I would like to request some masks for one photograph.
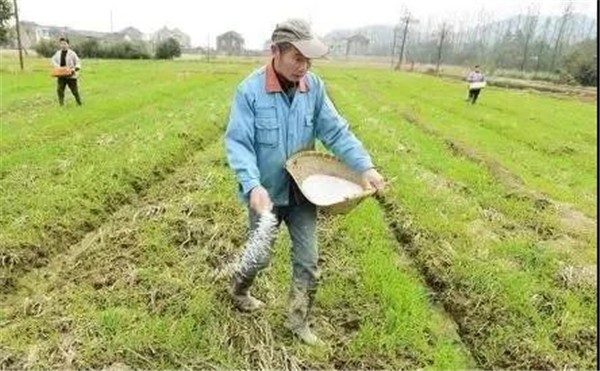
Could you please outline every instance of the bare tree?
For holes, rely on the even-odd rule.
[[[482,7],[478,13],[477,28],[477,32],[476,41],[478,50],[477,51],[477,58],[482,61],[485,57],[485,43],[486,45],[485,39],[488,28],[486,24],[488,22],[489,18],[485,11],[485,8]]]
[[[404,16],[400,19],[404,23],[403,27],[402,38],[400,49],[399,58],[395,70],[400,70],[401,66],[403,62],[405,47],[410,24],[418,23],[417,19],[411,18],[411,12],[406,11]]]
[[[479,64],[486,64],[490,56],[491,46],[495,37],[495,33],[497,28],[497,22],[494,22],[491,17],[491,14],[488,14],[488,17],[485,22],[480,26],[486,29],[481,32],[481,36],[478,55],[479,60]]]
[[[208,33],[207,36],[206,56],[206,61],[209,62],[210,62],[210,33]]]
[[[584,37],[584,39],[593,39],[595,36],[596,38],[596,32],[597,24],[596,20],[592,20],[589,22],[589,26]]]
[[[500,38],[495,47],[495,65],[500,68],[504,67],[506,55],[503,52],[503,48],[511,43],[513,39],[513,26],[516,30],[519,28],[514,25],[518,24],[519,20],[512,19],[508,22],[503,22],[503,26],[499,33]]]
[[[539,41],[538,39],[539,46],[537,50],[536,60],[536,64],[534,72],[534,75],[537,75],[541,65],[543,57],[544,52],[547,44],[546,40],[546,36],[549,30],[552,23],[552,19],[548,17],[544,23],[544,25],[540,34]]]
[[[411,15],[407,12],[403,17],[401,20],[404,24],[402,35],[402,39],[400,49],[399,58],[397,64],[395,68],[396,70],[400,70],[404,55],[404,51],[408,29],[411,19]]]
[[[531,3],[528,10],[524,26],[524,34],[523,32],[524,39],[523,52],[523,56],[520,67],[520,71],[524,71],[527,62],[530,43],[531,40],[535,34],[539,17],[539,9]]]
[[[553,70],[555,65],[556,61],[560,54],[562,45],[562,42],[567,25],[571,18],[573,13],[574,4],[570,1],[565,7],[559,23],[557,23],[558,28],[559,27],[555,43],[552,57],[550,65],[550,70]]]
[[[562,46],[564,47],[568,47],[576,43],[577,42],[576,31],[578,25],[577,25],[575,21],[574,14],[572,14],[571,19],[566,24],[564,34]],[[562,52],[562,47],[561,50]]]
[[[450,27],[447,22],[443,22],[440,28],[439,35],[439,42],[437,48],[436,74],[437,73],[439,73],[439,68],[441,63],[444,44],[444,43],[449,37],[451,31]]]
[[[400,27],[399,25],[398,25],[394,27],[393,32],[392,46],[391,55],[391,66],[393,69],[394,65],[395,53],[397,42],[398,34]]]

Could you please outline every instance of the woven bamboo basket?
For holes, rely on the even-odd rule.
[[[473,82],[469,84],[469,89],[482,89],[486,87],[486,82],[484,81],[480,82]]]
[[[333,155],[316,151],[301,151],[288,159],[286,163],[286,169],[302,191],[302,184],[305,179],[311,175],[320,174],[338,177],[362,186],[361,176],[352,170]],[[303,193],[306,198],[322,210],[329,214],[344,214],[349,212],[365,199],[375,193],[376,189],[365,189],[363,186],[363,192],[346,198],[342,201],[333,204],[325,205],[320,205],[310,198],[310,196]]]
[[[51,76],[54,77],[58,77],[71,76],[72,74],[71,69],[67,67],[56,67],[51,70]]]

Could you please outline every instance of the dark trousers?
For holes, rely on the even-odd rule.
[[[78,84],[77,79],[73,78],[65,77],[59,77],[57,80],[57,92],[60,105],[64,105],[65,88],[67,84],[75,99],[78,105],[82,104],[80,95],[78,89]]]
[[[481,89],[470,89],[469,91],[469,95],[468,100],[471,101],[472,104],[476,104],[475,103],[480,93]]]

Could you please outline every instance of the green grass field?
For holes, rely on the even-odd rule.
[[[526,92],[487,87],[474,107],[464,102],[465,85],[432,77],[339,63],[315,63],[315,71],[323,77],[336,106],[362,140],[390,184],[386,194],[367,201],[345,216],[321,218],[319,231],[322,282],[313,316],[314,328],[327,345],[317,350],[298,343],[283,326],[290,278],[290,239],[282,230],[272,264],[257,281],[255,293],[269,304],[260,314],[241,314],[232,309],[226,294],[227,282],[215,278],[215,272],[240,252],[246,238],[246,209],[237,201],[235,179],[224,158],[223,135],[234,88],[261,61],[85,61],[80,84],[85,106],[78,108],[67,90],[67,106],[58,107],[46,60],[28,58],[26,72],[18,72],[15,58],[3,56],[0,71],[0,369],[84,368],[205,369],[339,369],[595,369],[597,332],[597,155],[596,104]]]

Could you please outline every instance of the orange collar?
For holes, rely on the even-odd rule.
[[[266,90],[268,93],[283,92],[283,90],[279,82],[275,71],[273,67],[272,62],[266,65]],[[306,75],[299,82],[298,87],[298,91],[305,93],[308,91],[308,85]]]

